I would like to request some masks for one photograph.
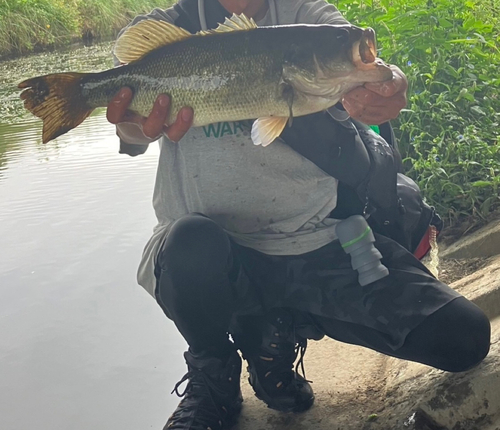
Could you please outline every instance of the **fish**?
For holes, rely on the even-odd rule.
[[[122,86],[132,88],[133,96],[129,109],[145,118],[149,115],[158,94],[168,94],[171,99],[170,112],[165,124],[173,124],[181,107],[190,106],[194,112],[193,126],[197,127],[219,122],[253,120],[251,135],[254,144],[267,146],[277,138],[293,118],[322,111],[334,105],[349,91],[368,82],[380,82],[392,79],[391,68],[378,58],[374,30],[353,25],[307,25],[301,24],[261,27],[244,15],[233,15],[215,29],[193,34],[168,22],[147,19],[127,28],[115,43],[114,54],[122,66],[95,73],[64,72],[31,78],[19,83],[25,108],[43,121],[42,142],[46,143],[78,126],[98,107],[106,107]]]

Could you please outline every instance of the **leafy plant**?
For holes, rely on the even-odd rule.
[[[348,1],[332,1],[350,21],[356,24],[376,28],[379,47],[379,55],[389,63],[396,64],[406,73],[409,82],[408,105],[393,124],[399,141],[408,174],[416,180],[428,201],[453,224],[463,217],[473,216],[479,220],[500,206],[499,188],[500,180],[500,148],[498,127],[500,122],[500,71],[500,35],[499,0],[486,1],[430,0],[360,0]]]
[[[130,22],[132,18],[139,14],[148,12],[155,7],[168,7],[173,1],[161,2],[163,3],[152,0],[75,0],[81,17],[81,34],[86,38],[92,39],[97,38],[99,39],[113,37],[117,34],[119,30]]]

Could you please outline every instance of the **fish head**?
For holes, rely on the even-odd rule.
[[[377,50],[374,30],[370,28],[366,29],[351,25],[319,25],[314,31],[313,36],[315,43],[309,45],[309,52],[294,56],[297,60],[289,62],[284,69],[285,78],[299,93],[336,100],[351,89],[369,82],[381,82],[392,79],[392,69],[377,57]]]
[[[328,79],[343,78],[355,82],[380,82],[392,79],[392,70],[379,58],[377,58],[377,50],[375,32],[372,28],[362,28],[350,25],[348,26],[338,26],[332,29],[332,37],[336,38],[334,42],[325,45],[316,55],[316,60],[318,69],[317,73]]]

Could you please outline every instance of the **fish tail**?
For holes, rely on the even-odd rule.
[[[42,141],[45,143],[65,133],[79,125],[95,108],[88,106],[82,96],[80,83],[82,78],[88,74],[83,73],[60,73],[37,77],[23,81],[17,86],[23,90],[20,97],[24,100],[24,104],[27,109],[36,116],[42,119],[43,123]]]

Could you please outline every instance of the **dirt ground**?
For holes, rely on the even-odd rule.
[[[441,259],[439,266],[439,279],[448,285],[473,273],[489,264],[492,258],[482,257],[476,257],[478,258],[458,259]]]
[[[473,273],[489,264],[492,258],[482,257],[475,258],[459,259],[451,259],[441,258],[439,262],[439,279],[445,283],[450,284]],[[500,219],[500,209],[491,214],[481,222],[477,222],[477,218],[463,219],[460,223],[445,228],[438,237],[438,244],[440,248],[447,247],[461,238],[472,234],[482,227],[491,222]]]

